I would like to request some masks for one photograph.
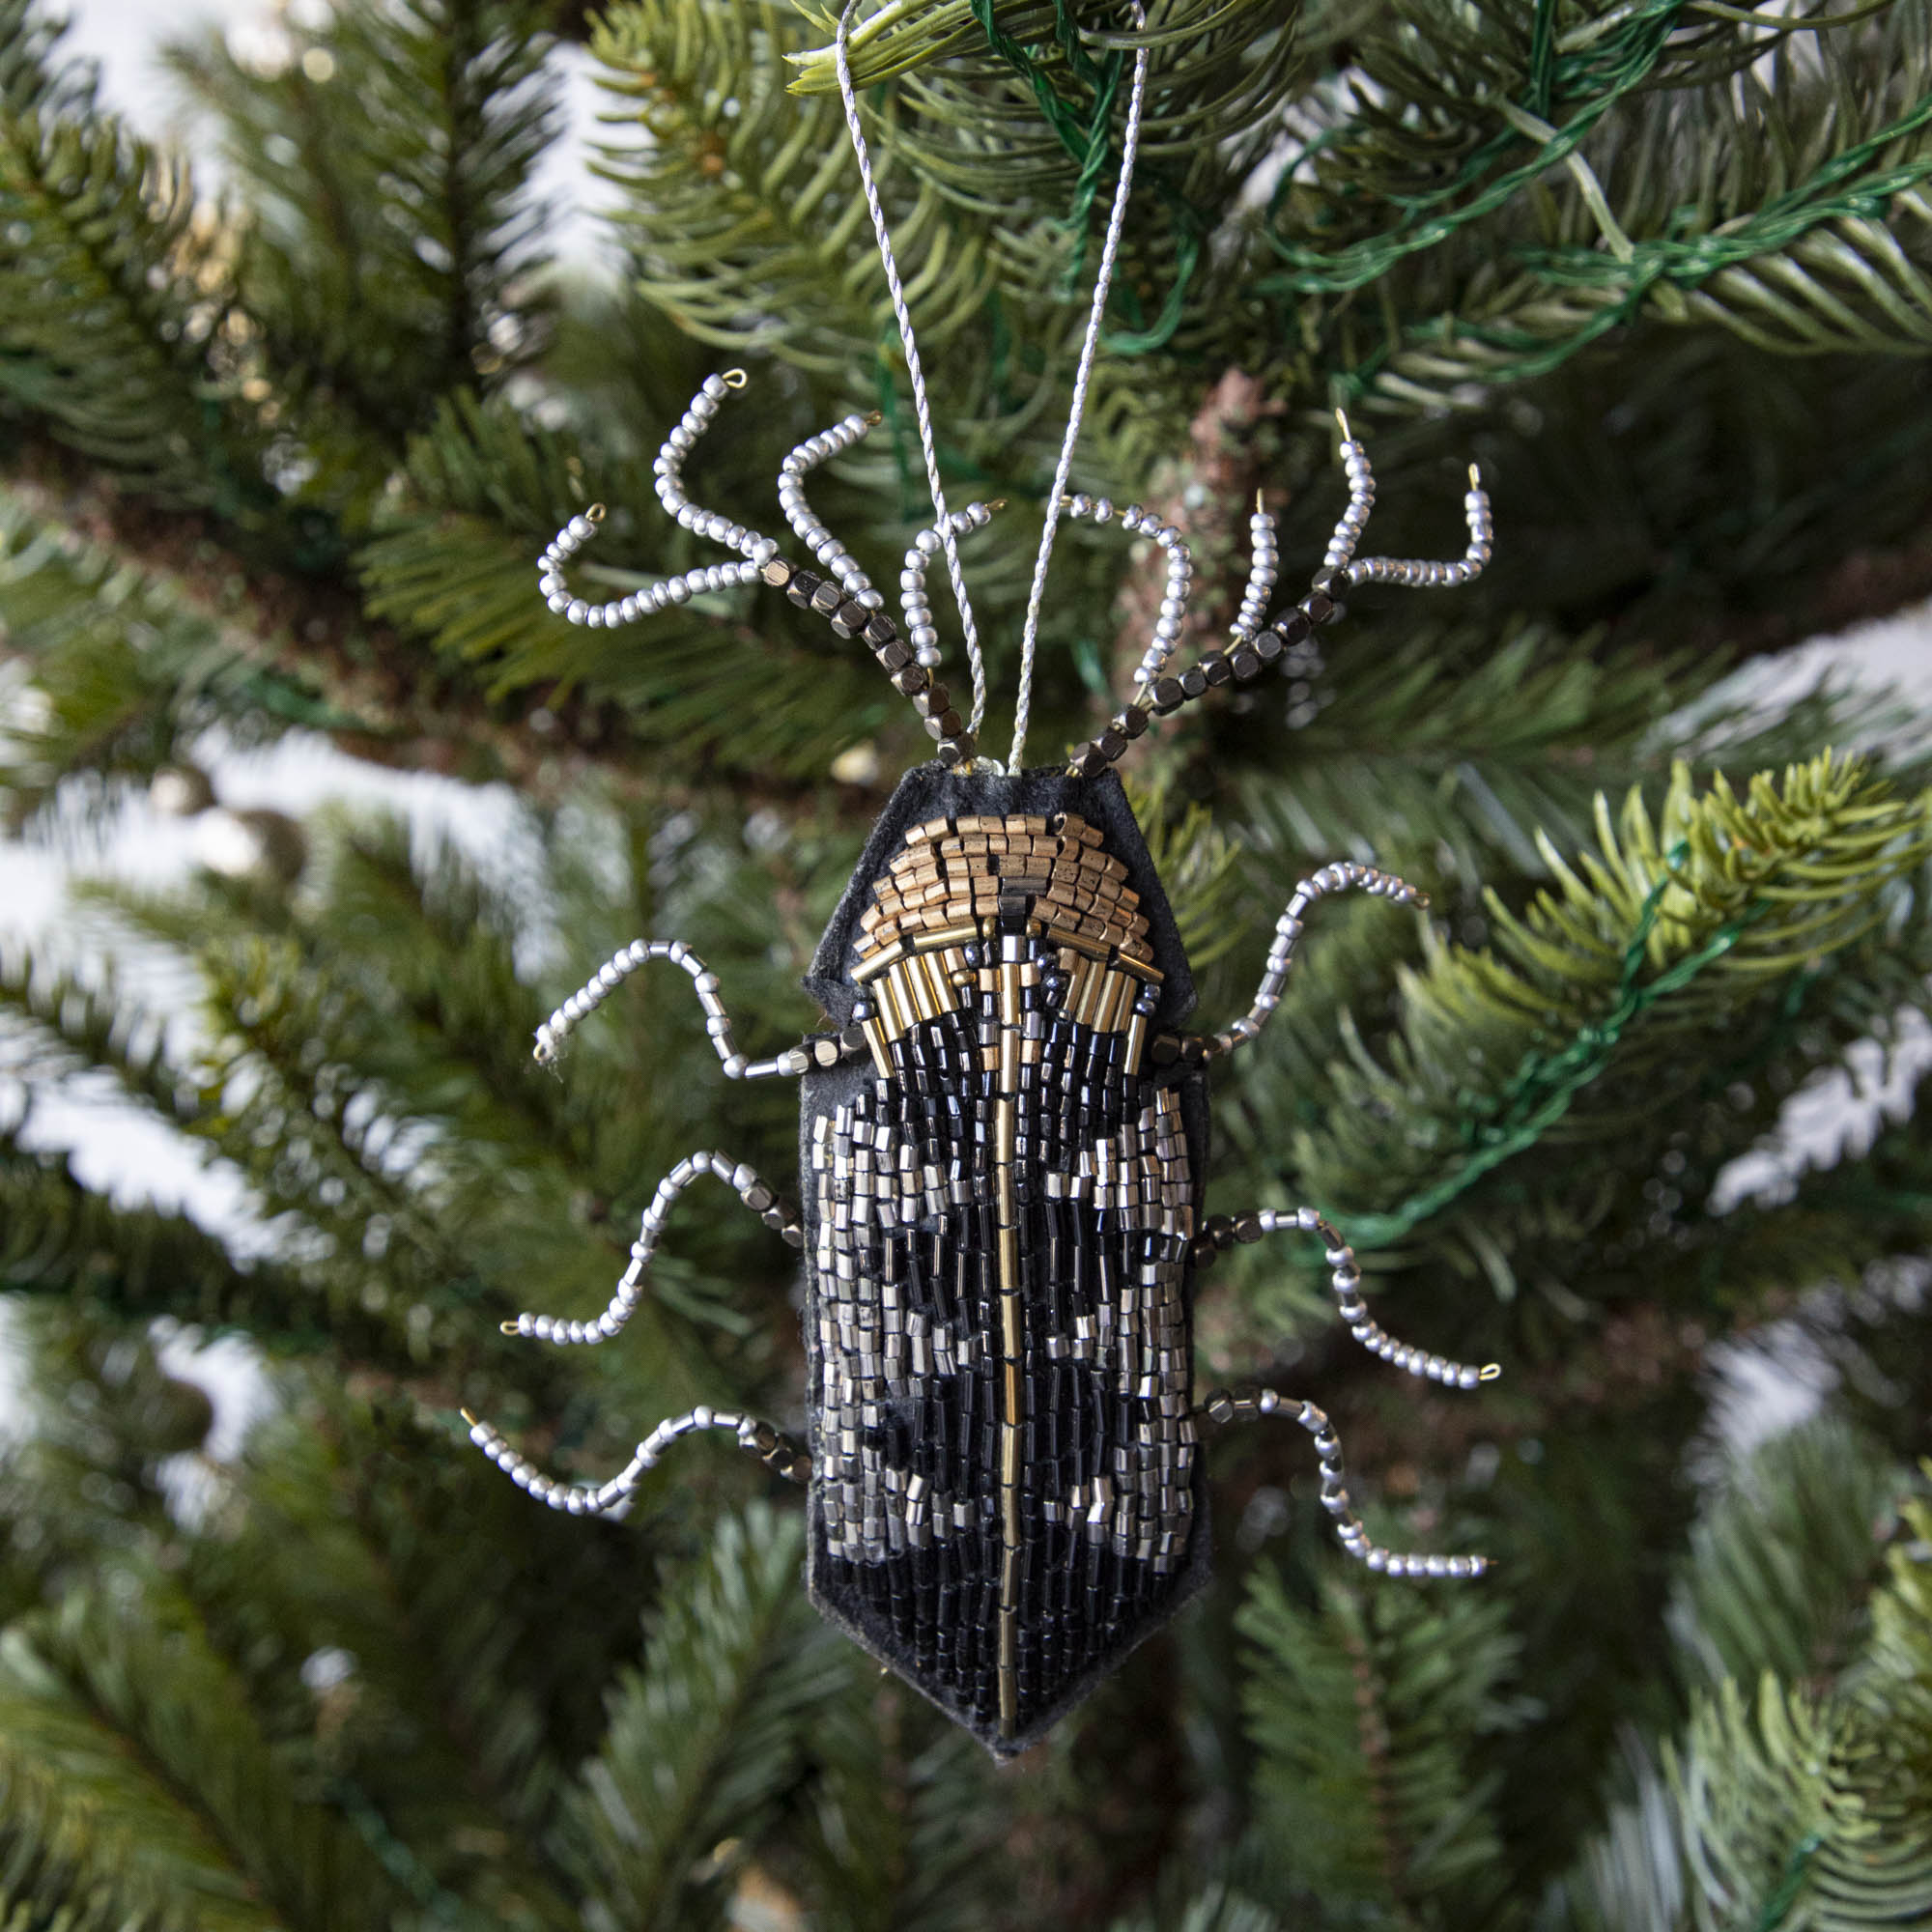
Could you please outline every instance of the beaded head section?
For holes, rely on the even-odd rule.
[[[875,886],[875,902],[861,916],[857,961],[862,967],[895,940],[917,946],[924,936],[971,923],[977,934],[986,921],[1037,919],[1065,939],[1078,937],[1151,966],[1149,925],[1122,862],[1102,850],[1102,833],[1074,814],[942,817],[910,829],[906,844]]]
[[[1140,1074],[1150,1016],[1165,976],[1154,966],[1150,925],[1122,860],[1105,850],[1101,831],[1073,813],[963,816],[934,819],[911,828],[859,920],[850,978],[867,992],[860,1021],[882,1075],[895,1078],[893,1043],[931,1020],[959,1009],[1004,937],[1023,937],[1049,968],[1050,1009],[1098,1035],[1120,1035],[1123,1069]]]

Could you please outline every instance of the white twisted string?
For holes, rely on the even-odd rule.
[[[974,692],[968,728],[977,737],[983,722],[987,693],[983,659],[963,576],[955,534],[944,497],[926,392],[912,324],[860,121],[848,59],[847,35],[857,0],[847,0],[838,20],[835,41],[835,61],[845,118],[905,354],[917,419],[938,531],[960,617]]]
[[[1030,700],[1039,615],[1049,563],[1085,405],[1087,388],[1113,275],[1137,154],[1149,54],[1144,44],[1137,52],[1124,131],[1120,177],[1098,269],[1091,312],[1074,381],[1071,410],[1053,483],[1047,495],[1045,521],[1023,629],[1015,727],[1008,769],[1016,773],[1021,767],[1030,716]],[[1137,28],[1145,29],[1146,14],[1138,0],[1133,0],[1130,9]]]

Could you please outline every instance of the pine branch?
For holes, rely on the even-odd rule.
[[[1128,798],[1148,844],[1150,861],[1167,895],[1191,968],[1198,970],[1212,964],[1236,942],[1240,882],[1237,870],[1241,848],[1216,826],[1209,812],[1195,801],[1177,808],[1171,801],[1169,786],[1159,775],[1144,785],[1129,777]]]
[[[363,1406],[320,1386],[299,1412],[275,1420],[255,1437],[237,1478],[244,1502],[226,1536],[195,1539],[181,1572],[215,1643],[233,1660],[281,1753],[350,1817],[381,1823],[385,1861],[431,1910],[431,1920],[535,1931],[579,1923],[541,1847],[560,1794],[602,1728],[597,1693],[611,1667],[635,1647],[635,1591],[648,1587],[649,1555],[639,1541],[564,1535],[473,1460],[453,1453],[457,1433],[442,1414],[411,1420],[403,1405]]]
[[[1614,774],[1634,783],[1657,767],[1645,742],[1662,721],[1662,705],[1717,668],[1677,661],[1598,659],[1595,637],[1561,636],[1535,624],[1446,626],[1424,622],[1392,642],[1360,637],[1338,642],[1335,671],[1297,678],[1288,690],[1298,781],[1290,791],[1266,776],[1272,761],[1244,760],[1230,802],[1242,822],[1255,825],[1271,894],[1293,888],[1292,868],[1333,853],[1358,851],[1365,835],[1375,838],[1378,862],[1400,867],[1414,853],[1442,879],[1475,887],[1506,870],[1544,875],[1536,834],[1568,842],[1589,837],[1593,797]],[[1280,718],[1263,713],[1264,737],[1280,745]]]
[[[137,1903],[144,1889],[218,1932],[245,1932],[284,1925],[297,1932],[389,1925],[398,1901],[368,1852],[339,1820],[299,1798],[271,1757],[218,1662],[186,1627],[165,1630],[77,1596],[56,1616],[14,1625],[1,1641],[0,1692],[8,1711],[0,1735],[6,1776],[46,1855],[79,1866],[83,1889],[97,1872],[108,1885],[131,1879]]]
[[[898,493],[907,518],[921,499],[919,446],[895,380],[900,355],[863,202],[853,196],[839,102],[786,96],[779,62],[801,39],[800,23],[774,8],[650,1],[612,8],[592,41],[610,90],[635,107],[649,142],[607,149],[602,170],[628,197],[619,216],[643,299],[660,307],[690,336],[738,354],[773,356],[822,380],[831,416],[872,405],[886,412],[892,449],[849,469],[881,494]],[[1051,475],[1085,308],[1059,286],[1064,248],[1019,262],[992,211],[1004,206],[1008,185],[962,199],[898,158],[904,132],[895,104],[867,140],[923,358],[946,369],[940,460],[982,497],[1037,497]],[[1126,384],[1102,373],[1093,407],[1096,425],[1146,414],[1151,381],[1144,368]],[[1159,384],[1172,415],[1179,384]]]
[[[1257,1755],[1250,1857],[1276,1875],[1276,1889],[1370,1909],[1386,1923],[1470,1923],[1501,1900],[1505,1882],[1493,1817],[1494,1777],[1474,1774],[1468,1760],[1472,1737],[1523,1722],[1501,1694],[1517,1655],[1502,1605],[1468,1593],[1443,1597],[1440,1606],[1391,1592],[1363,1593],[1330,1577],[1314,1611],[1293,1604],[1274,1571],[1255,1571],[1236,1627],[1248,1644],[1243,1707]]]
[[[261,1263],[239,1268],[222,1244],[181,1214],[142,1207],[123,1208],[84,1186],[64,1155],[27,1151],[11,1132],[0,1137],[0,1292],[65,1297],[109,1319],[166,1314],[211,1330],[240,1325],[285,1346],[317,1347],[321,1341],[313,1289],[297,1270]],[[344,1318],[334,1324],[340,1341],[357,1353],[371,1339],[354,1337],[352,1321]]]
[[[32,514],[17,497],[0,496],[0,607],[8,653],[22,661],[39,703],[7,732],[0,776],[8,816],[16,826],[50,803],[59,781],[87,772],[108,781],[102,795],[110,801],[123,784],[148,780],[163,765],[185,760],[195,734],[220,719],[240,741],[259,740],[291,724],[345,724],[307,683],[266,664],[255,642],[177,595],[174,587]]]
[[[639,781],[626,767],[635,745],[617,717],[559,695],[551,710],[535,695],[509,717],[395,631],[367,618],[339,583],[286,577],[252,551],[220,544],[191,523],[164,522],[130,498],[107,497],[41,461],[43,479],[0,494],[17,528],[38,585],[60,592],[76,621],[95,618],[98,599],[112,612],[121,595],[178,613],[184,639],[209,627],[213,674],[195,696],[230,701],[206,713],[243,740],[270,736],[293,722],[329,731],[347,753],[385,765],[412,765],[481,782],[508,777],[534,797],[553,797],[593,761],[617,785],[636,790]],[[81,717],[126,720],[109,743],[129,777],[149,767],[127,748],[175,740],[136,659],[120,649],[110,622],[105,642],[91,644],[84,622],[74,622],[74,676],[86,696]],[[20,595],[31,643],[39,632],[38,588],[15,582],[0,561],[0,614]],[[44,786],[48,775],[38,760],[14,767],[24,789]],[[48,675],[58,704],[68,661],[56,652]],[[72,580],[38,574],[63,556],[72,556]],[[65,637],[67,624],[49,596],[49,634]],[[116,682],[90,689],[102,667],[113,669]],[[231,652],[245,656],[253,669],[245,676]],[[502,566],[500,546],[488,559],[492,569]],[[547,709],[533,727],[526,715]]]
[[[1769,1671],[1791,1684],[1830,1682],[1857,1649],[1858,1624],[1881,1563],[1883,1542],[1890,1527],[1898,1473],[1884,1457],[1831,1417],[1773,1438],[1734,1477],[1729,1492],[1693,1527],[1674,1625],[1691,1666],[1713,1682],[1727,1676],[1747,1685]]]
[[[1593,1928],[1761,1926],[1911,1919],[1932,1902],[1932,1833],[1923,1754],[1916,1743],[1926,1715],[1932,1634],[1921,1541],[1932,1520],[1922,1499],[1908,1501],[1886,1560],[1889,1577],[1869,1597],[1867,1634],[1857,1649],[1821,1657],[1810,1645],[1823,1622],[1778,1584],[1763,1605],[1724,1602],[1732,1517],[1756,1516],[1757,1548],[1736,1547],[1735,1559],[1772,1577],[1833,1530],[1804,1512],[1802,1499],[1833,1480],[1853,1507],[1888,1477],[1865,1458],[1849,1477],[1822,1464],[1843,1434],[1829,1418],[1755,1458],[1750,1476],[1763,1490],[1755,1506],[1723,1499],[1708,1517],[1692,1586],[1700,1608],[1721,1604],[1722,1626],[1699,1638],[1706,1654],[1741,1640],[1747,1651],[1796,1657],[1802,1682],[1770,1669],[1720,1678],[1698,1695],[1683,1732],[1663,1749],[1661,1776],[1646,1754],[1634,1758],[1634,1795],[1620,1803],[1574,1874],[1552,1894],[1550,1920]],[[1842,1607],[1863,1602],[1873,1542],[1894,1526],[1860,1514],[1842,1520],[1841,1548],[1824,1558]],[[1731,1620],[1740,1612],[1756,1627],[1745,1632]]]
[[[33,23],[31,0],[8,0],[0,25],[0,395],[134,488],[173,505],[206,504],[238,518],[259,503],[261,491],[246,446],[218,402],[216,344],[232,299],[222,264],[194,227],[189,180],[97,109],[89,82],[55,66],[57,35]]]
[[[699,339],[737,351],[771,353],[841,384],[869,367],[887,313],[869,260],[871,242],[862,203],[848,200],[849,169],[838,101],[801,104],[784,94],[781,60],[800,39],[799,23],[775,6],[670,5],[647,0],[611,9],[591,41],[610,93],[633,107],[650,142],[607,150],[603,172],[627,193],[621,222],[641,277],[641,292]],[[890,164],[890,142],[876,156],[920,339],[935,355],[965,333],[980,316],[991,282],[977,224],[955,220],[929,185],[907,189]]]
[[[1112,1932],[1288,1932],[1289,1922],[1234,1889],[1213,1884],[1180,1902],[1178,1909],[1132,1915],[1116,1920]]]
[[[804,1855],[814,1881],[811,1924],[825,1932],[959,1932],[993,1921],[1012,1900],[1015,1869],[1000,1842],[1004,1805],[985,1757],[973,1742],[950,1726],[940,1727],[902,1689],[881,1683],[878,1667],[861,1652],[847,1650],[844,1694],[823,1707],[810,1732],[811,1783],[804,1829]]]
[[[515,0],[411,0],[396,9],[347,9],[321,31],[292,27],[293,58],[272,77],[242,68],[216,32],[173,45],[167,58],[176,75],[221,127],[223,159],[246,188],[253,214],[238,271],[266,365],[303,431],[321,430],[332,401],[345,405],[366,435],[392,447],[423,421],[438,396],[481,380],[496,383],[540,350],[544,309],[531,285],[544,267],[545,212],[529,196],[530,176],[560,125],[558,108],[541,77],[553,42],[540,28],[543,10]],[[335,430],[322,435],[353,463],[380,461]]]
[[[1775,352],[1917,351],[1926,341],[1932,286],[1922,270],[1923,180],[1932,163],[1925,53],[1910,8],[1704,19],[1694,31],[1675,31],[1682,9],[1662,0],[1605,27],[1587,19],[1536,49],[1540,14],[1493,10],[1472,30],[1445,12],[1412,16],[1356,49],[1365,84],[1331,117],[1312,116],[1317,160],[1279,190],[1262,242],[1281,263],[1254,284],[1271,298],[1358,289],[1399,269],[1382,312],[1406,317],[1347,373],[1347,387],[1408,408],[1541,373],[1641,314],[1680,326],[1721,327]],[[1451,313],[1441,294],[1474,275],[1474,287]],[[1381,100],[1406,103],[1415,117],[1407,127]]]
[[[1424,970],[1403,976],[1399,1033],[1383,1064],[1359,1053],[1329,1074],[1336,1102],[1321,1128],[1297,1131],[1293,1148],[1305,1189],[1344,1209],[1357,1176],[1380,1201],[1406,1196],[1406,1206],[1346,1215],[1356,1240],[1392,1245],[1444,1211],[1460,1218],[1479,1202],[1483,1178],[1554,1131],[1568,1144],[1623,1132],[1681,1086],[1707,1080],[1706,1062],[1688,1042],[1716,1029],[1737,1043],[1747,1012],[1754,1030],[1775,1021],[1780,991],[1805,964],[1850,948],[1882,918],[1890,886],[1923,859],[1922,808],[1868,779],[1859,761],[1826,758],[1753,781],[1742,797],[1720,778],[1700,797],[1681,767],[1658,819],[1633,791],[1616,825],[1600,799],[1597,834],[1605,855],[1573,865],[1546,841],[1543,855],[1559,881],[1520,916],[1492,896],[1493,950],[1431,947]]]
[[[778,1801],[796,1776],[816,1708],[839,1690],[846,1668],[836,1638],[813,1622],[796,1581],[804,1543],[798,1519],[758,1505],[721,1520],[704,1558],[668,1569],[642,1668],[626,1676],[613,1702],[606,1742],[585,1771],[572,1812],[573,1860],[588,1894],[584,1918],[592,1929],[722,1926],[725,1901],[719,1890],[732,1853],[717,1856],[724,1837],[754,1847]]]
[[[0,1616],[9,1622],[61,1598],[86,1578],[150,1562],[164,1567],[180,1548],[175,1508],[186,1491],[180,1480],[204,1453],[215,1415],[205,1390],[169,1373],[161,1360],[159,1337],[40,1296],[9,1304],[9,1356],[18,1379],[15,1431],[0,1462],[0,1512],[17,1530],[0,1555]]]
[[[997,222],[1003,284],[1023,302],[1070,296],[1088,265],[1092,236],[1101,227],[1122,143],[1119,122],[1130,71],[1129,44],[1152,51],[1138,165],[1136,218],[1126,227],[1114,317],[1124,328],[1115,347],[1145,350],[1163,345],[1181,327],[1188,297],[1241,183],[1277,138],[1280,114],[1298,76],[1293,26],[1267,4],[1193,0],[1167,9],[1145,37],[1124,34],[1117,16],[1082,27],[1070,7],[980,5],[953,0],[919,10],[891,4],[853,25],[854,86],[864,90],[890,81],[911,108],[901,149],[914,169],[959,204]],[[837,88],[832,50],[823,46],[795,55],[797,95],[823,96]],[[808,9],[824,34],[836,28],[836,9]]]

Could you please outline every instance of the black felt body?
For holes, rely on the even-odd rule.
[[[847,977],[857,923],[911,827],[940,816],[1074,813],[1103,832],[1106,850],[1125,864],[1164,982],[1154,1025],[1171,1030],[1193,1009],[1194,989],[1175,922],[1118,779],[1112,772],[1088,780],[1051,771],[987,778],[960,776],[933,765],[904,778],[880,818],[815,955],[806,985],[838,1026],[848,1024],[858,990]],[[1129,1626],[1116,1629],[1102,1652],[1056,1686],[1051,1700],[1028,1711],[1012,1736],[1001,1737],[995,1717],[950,1691],[895,1634],[892,1621],[849,1583],[852,1566],[833,1560],[828,1550],[821,1488],[826,1461],[818,1412],[810,1417],[813,1463],[807,1585],[821,1614],[973,1733],[997,1756],[1009,1757],[1036,1743],[1133,1649],[1204,1586],[1211,1570],[1204,1461],[1197,1452],[1190,1480],[1194,1503],[1187,1551]],[[810,1167],[815,1122],[877,1087],[877,1073],[867,1061],[806,1074],[802,1087],[801,1146],[806,1267],[804,1325],[812,1390],[820,1387],[819,1290],[814,1271],[819,1218]],[[1200,1225],[1208,1150],[1205,1081],[1198,1072],[1176,1082],[1189,1154],[1196,1226]],[[1192,1266],[1189,1263],[1182,1291],[1191,1350]]]

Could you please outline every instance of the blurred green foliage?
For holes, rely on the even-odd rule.
[[[1379,1927],[1763,1932],[1921,1922],[1932,1911],[1932,1657],[1923,1297],[1932,1155],[1909,1121],[1750,1193],[1736,1179],[1797,1091],[1908,1046],[1928,1005],[1926,721],[1881,698],[1734,681],[1757,655],[1932,588],[1932,13],[1924,6],[1153,0],[1144,160],[1075,480],[1187,523],[1205,636],[1233,613],[1254,492],[1277,511],[1289,574],[1317,558],[1340,503],[1331,407],[1347,403],[1378,464],[1377,549],[1443,551],[1472,454],[1496,500],[1496,563],[1453,601],[1362,593],[1316,666],[1188,710],[1134,751],[1133,792],[1215,1020],[1245,1004],[1280,905],[1315,863],[1374,858],[1431,889],[1430,917],[1324,906],[1268,1037],[1215,1091],[1214,1208],[1315,1201],[1356,1237],[1389,1326],[1507,1373],[1476,1397],[1415,1394],[1332,1333],[1314,1252],[1244,1248],[1207,1281],[1196,1329],[1205,1380],[1267,1371],[1331,1408],[1378,1530],[1499,1559],[1481,1588],[1375,1582],[1334,1550],[1290,1432],[1236,1434],[1213,1449],[1219,1582],[1017,1769],[1003,1773],[810,1614],[797,1502],[696,1441],[617,1525],[536,1511],[468,1448],[456,1412],[482,1409],[560,1469],[605,1472],[655,1420],[704,1400],[801,1419],[792,1257],[747,1216],[680,1210],[622,1349],[550,1356],[499,1336],[506,1312],[601,1308],[661,1174],[699,1145],[784,1177],[797,1149],[788,1094],[725,1083],[688,1001],[614,999],[552,1080],[526,1047],[554,1002],[637,934],[687,939],[717,973],[753,1056],[814,1023],[796,984],[891,781],[926,740],[870,665],[762,590],[703,596],[632,632],[569,627],[535,598],[533,556],[575,510],[611,505],[586,582],[620,590],[715,558],[652,506],[651,455],[705,372],[740,361],[752,379],[689,465],[693,497],[767,527],[782,452],[855,408],[885,421],[813,480],[813,504],[881,582],[926,517],[901,358],[831,84],[829,7],[621,0],[594,17],[526,0],[350,0],[288,11],[272,61],[200,32],[168,58],[221,163],[214,195],[115,118],[27,0],[0,0],[0,784],[14,833],[57,847],[159,785],[205,806],[196,761],[304,729],[359,757],[515,787],[516,853],[485,855],[351,810],[262,834],[260,868],[84,898],[119,967],[57,943],[1,953],[0,1312],[17,1389],[0,1454],[0,1925],[20,1930],[1099,1926],[1138,1932]],[[1057,0],[880,6],[852,34],[863,110],[931,381],[948,486],[1008,505],[967,551],[1000,724],[1120,132],[1103,107],[1131,43],[1122,10]],[[1091,729],[1144,643],[1151,562],[1104,528],[1065,530],[1042,623],[1036,754]],[[104,1192],[41,1133],[44,1094],[112,1091],[246,1189],[254,1240]],[[562,61],[596,76],[602,263],[559,253],[534,175],[559,135]],[[1782,1354],[1829,1388],[1816,1416],[1747,1452],[1725,1431],[1722,1364]],[[238,1458],[216,1460],[188,1342],[246,1337],[276,1403]],[[186,1012],[143,979],[162,955],[200,988]]]

